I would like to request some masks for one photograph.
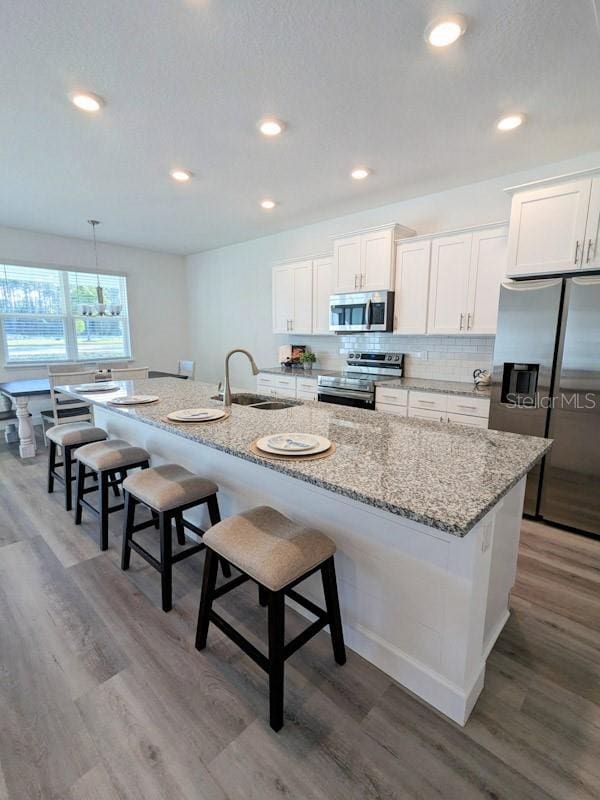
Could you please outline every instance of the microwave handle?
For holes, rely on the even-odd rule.
[[[372,306],[371,301],[370,299],[366,301],[365,314],[365,321],[367,330],[370,329],[371,325],[371,308]]]

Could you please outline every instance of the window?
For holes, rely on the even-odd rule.
[[[63,361],[81,361],[126,358],[131,357],[128,317],[126,280],[124,276],[96,274],[0,264],[0,322],[4,349],[5,363],[14,365]],[[98,281],[102,289],[100,306],[97,289]]]

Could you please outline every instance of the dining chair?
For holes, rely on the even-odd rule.
[[[52,408],[43,410],[41,414],[44,442],[47,447],[46,429],[51,426],[67,423],[92,421],[91,407],[86,402],[67,396],[54,388],[61,385],[91,383],[95,381],[96,370],[85,371],[77,370],[73,372],[53,373],[49,375],[49,380]]]
[[[143,367],[139,368],[111,369],[111,380],[115,381],[130,380],[142,380],[148,378],[148,367]]]
[[[63,363],[50,364],[46,364],[48,375],[64,373],[65,374],[69,373],[69,374],[81,372],[87,372],[92,370],[97,371],[97,364],[93,363],[85,362],[66,363],[62,362]]]
[[[186,376],[189,380],[194,380],[195,370],[195,362],[191,360],[178,360],[178,374],[182,376]]]

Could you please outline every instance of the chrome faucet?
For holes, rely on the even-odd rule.
[[[228,352],[225,358],[225,378],[223,396],[224,407],[228,408],[232,405],[229,370],[229,358],[235,353],[244,353],[248,358],[250,362],[253,374],[253,375],[257,375],[260,371],[257,366],[252,355],[246,349],[237,348]]]

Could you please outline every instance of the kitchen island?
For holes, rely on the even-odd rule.
[[[149,449],[154,464],[174,461],[215,481],[220,486],[219,501],[223,517],[256,505],[269,504],[301,523],[318,528],[335,540],[340,599],[347,644],[425,701],[460,724],[465,723],[482,688],[487,656],[509,615],[509,593],[514,582],[526,474],[550,448],[550,440],[388,416],[371,411],[310,402],[271,412],[233,404],[231,417],[216,423],[175,424],[166,421],[166,413],[186,407],[219,406],[214,385],[169,379],[123,383],[120,391],[159,395],[159,403],[127,407],[110,405],[110,393],[80,394],[68,386],[66,391],[95,405],[96,422],[112,435]],[[321,460],[280,462],[265,459],[250,452],[250,444],[261,436],[285,432],[310,432],[328,437],[337,446],[332,456]],[[314,576],[302,585],[305,595],[320,602],[320,583]]]

